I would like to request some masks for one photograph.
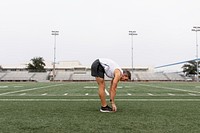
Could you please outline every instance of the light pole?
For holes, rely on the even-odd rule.
[[[53,68],[53,82],[55,78],[55,71],[56,57],[56,35],[59,35],[59,31],[52,31],[52,35],[54,35],[54,55]]]
[[[198,37],[197,33],[199,30],[200,32],[200,27],[194,26],[192,30],[193,31],[195,31],[196,33],[196,61],[197,69],[196,67],[197,71],[197,82],[199,82],[199,75],[198,62]]]
[[[131,61],[132,71],[132,75],[133,73],[133,35],[139,35],[135,32],[137,31],[129,31],[129,35],[131,35]]]

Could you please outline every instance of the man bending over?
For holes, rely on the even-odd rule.
[[[114,60],[103,58],[101,58],[94,61],[91,67],[91,75],[96,78],[97,84],[98,82],[99,89],[98,93],[101,101],[101,106],[100,111],[103,112],[110,112],[114,111],[115,112],[117,111],[117,107],[114,99],[116,95],[116,91],[117,87],[119,81],[127,81],[131,79],[131,73],[128,71],[123,71],[118,64],[113,61]],[[109,92],[110,96],[110,100],[112,107],[112,108],[108,106],[107,102],[106,104],[105,86],[104,74],[106,74],[107,77],[112,78]]]

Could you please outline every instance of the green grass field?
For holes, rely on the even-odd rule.
[[[98,90],[96,82],[69,82],[61,83],[63,82],[53,83],[18,83],[12,82],[8,83],[0,82],[0,133],[112,133],[190,133],[200,133],[200,83],[176,82],[158,82],[136,83],[132,82],[120,83],[117,90],[116,103],[119,110],[115,113],[101,113],[99,110],[100,106],[100,102],[97,94]],[[108,90],[109,83],[108,81],[106,89]]]

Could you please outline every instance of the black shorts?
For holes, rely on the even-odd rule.
[[[103,67],[100,63],[98,58],[97,60],[94,61],[91,67],[91,75],[94,77],[99,77],[104,79],[104,74],[105,72]]]

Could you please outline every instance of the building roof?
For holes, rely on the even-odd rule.
[[[86,66],[82,66],[80,62],[78,61],[59,61],[61,62],[57,62],[55,66],[56,68],[60,69],[69,68],[80,67],[84,67]],[[25,62],[27,63],[15,64],[10,64],[2,65],[2,68],[5,69],[24,69],[28,66],[26,65],[32,62]],[[45,69],[49,69],[53,68],[53,62],[49,61],[44,61],[45,65],[46,63]]]

